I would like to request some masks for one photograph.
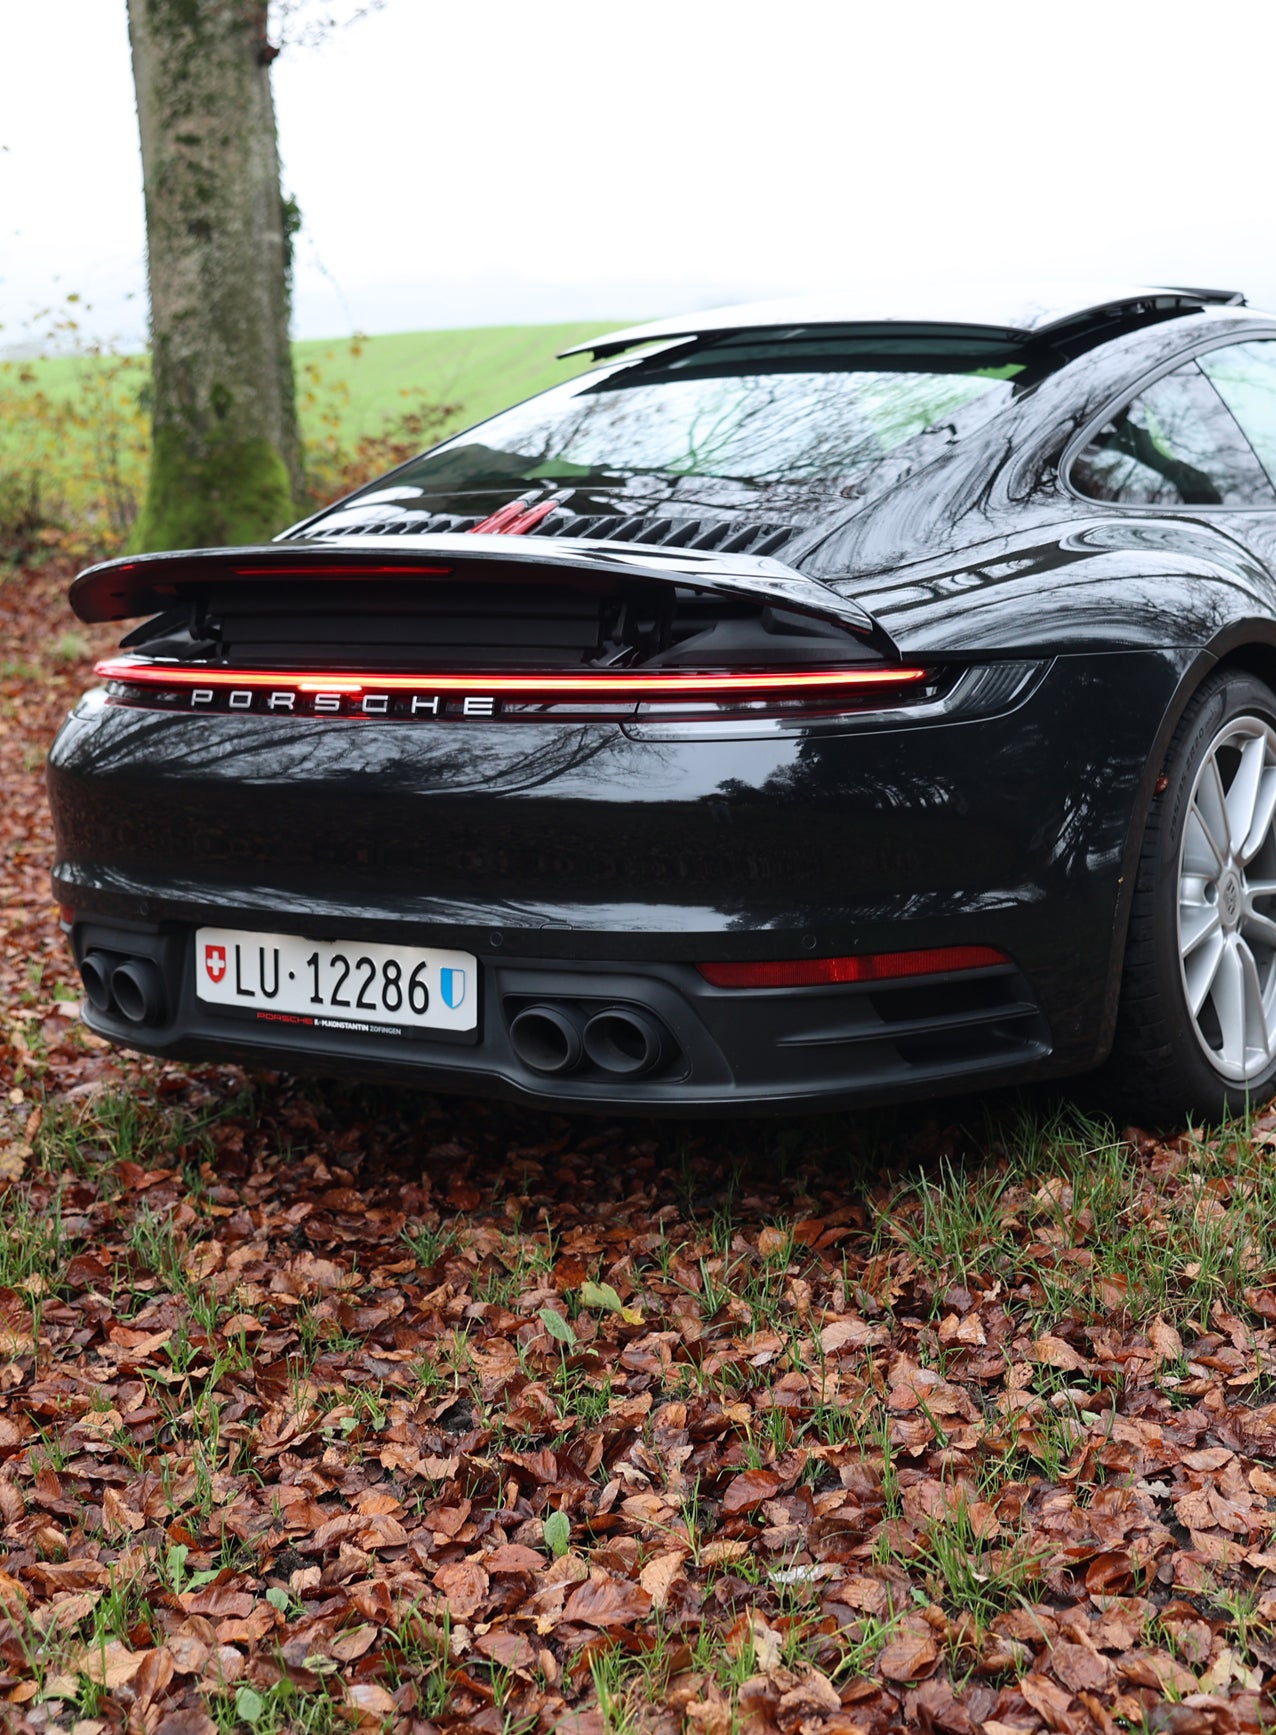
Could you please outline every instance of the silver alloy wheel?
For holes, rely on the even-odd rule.
[[[1246,716],[1228,721],[1211,744],[1194,782],[1179,855],[1177,928],[1183,988],[1194,1031],[1214,1070],[1229,1081],[1253,1084],[1276,1063],[1276,730],[1258,718]]]

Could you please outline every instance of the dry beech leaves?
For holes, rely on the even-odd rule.
[[[0,895],[0,1200],[7,1253],[0,1274],[0,1696],[10,1728],[201,1735],[227,1728],[705,1732],[994,1735],[1118,1730],[1257,1731],[1276,1719],[1276,1404],[1270,1400],[1276,1280],[1257,1239],[1233,1293],[1199,1288],[1221,1225],[1255,1215],[1276,1121],[1260,1117],[1243,1149],[1123,1136],[1119,1211],[1155,1256],[1182,1236],[1154,1305],[1137,1304],[1143,1272],[1108,1260],[1093,1206],[1074,1197],[1070,1162],[1047,1157],[1027,1181],[999,1149],[925,1115],[892,1122],[891,1162],[863,1118],[799,1128],[609,1124],[129,1059],[109,1052],[66,1016],[69,969],[46,888],[50,847],[38,761],[86,667],[60,654],[63,573],[6,579],[0,747],[6,875]],[[970,1186],[986,1204],[945,1254],[927,1251],[921,1228],[946,1190]]]

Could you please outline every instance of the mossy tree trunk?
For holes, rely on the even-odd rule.
[[[289,216],[282,199],[264,3],[253,0],[127,0],[145,185],[153,374],[153,446],[146,498],[132,541],[138,550],[245,543],[273,536],[293,518],[300,484],[300,457],[289,334]]]

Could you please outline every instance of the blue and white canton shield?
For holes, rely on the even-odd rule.
[[[443,968],[440,973],[440,989],[444,1003],[451,1009],[458,1009],[464,1001],[466,991],[466,973],[463,969]]]

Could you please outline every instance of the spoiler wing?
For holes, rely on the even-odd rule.
[[[423,584],[438,578],[509,582],[631,577],[772,604],[835,622],[893,651],[869,614],[856,602],[773,558],[554,539],[533,545],[501,535],[441,534],[412,537],[348,536],[336,543],[297,542],[124,557],[90,567],[76,578],[68,592],[72,608],[81,621],[96,623],[162,613],[216,584],[295,583],[300,587],[331,581],[399,581]]]

